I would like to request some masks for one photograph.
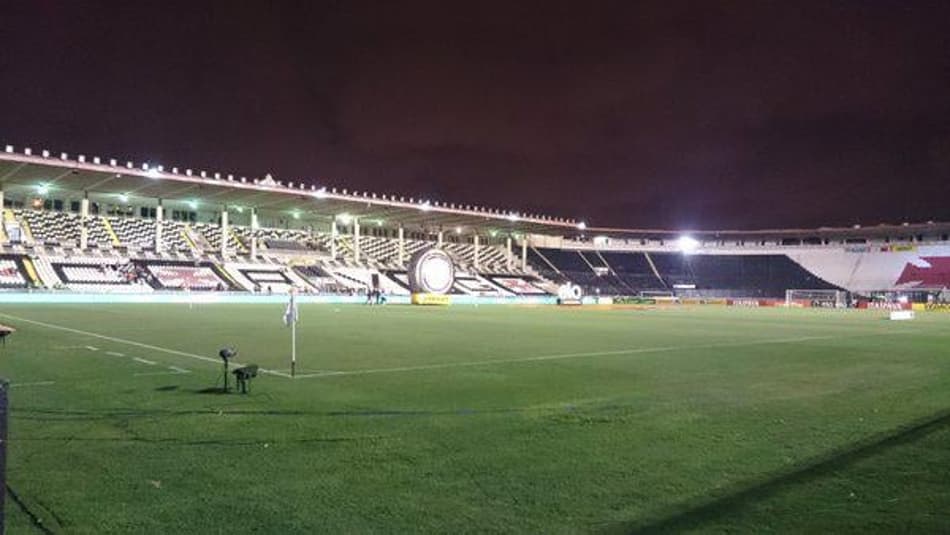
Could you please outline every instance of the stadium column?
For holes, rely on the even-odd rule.
[[[331,221],[331,240],[330,245],[331,257],[334,261],[337,256],[337,245],[338,229],[337,224],[335,219]]]
[[[257,231],[259,226],[257,210],[256,208],[251,208],[251,233],[250,246],[251,244],[250,252],[252,260],[257,258]]]
[[[80,203],[80,215],[81,219],[80,228],[80,249],[83,250],[87,249],[88,243],[88,229],[89,205],[88,192],[84,192],[84,196]]]
[[[158,199],[155,216],[155,239],[154,248],[157,253],[161,252],[163,248],[162,234],[163,230],[163,220],[164,218],[163,203],[162,199]]]
[[[221,256],[226,258],[228,251],[227,246],[228,242],[227,238],[228,232],[228,213],[227,208],[225,205],[222,209],[221,214],[220,236],[221,242]]]
[[[354,242],[353,247],[354,257],[354,261],[358,263],[360,262],[360,229],[359,222],[358,218],[353,217],[353,230]]]
[[[506,239],[506,266],[508,270],[511,270],[513,261],[512,244],[512,240],[510,234]]]
[[[474,251],[473,264],[476,269],[480,269],[480,239],[477,233],[474,236]]]
[[[522,234],[521,239],[522,237],[521,250],[521,271],[526,273],[527,269],[527,235]]]
[[[440,230],[437,235],[437,244],[440,249],[443,245],[444,234],[442,230]]]
[[[398,231],[398,263],[400,266],[404,264],[405,249],[404,230],[403,226],[399,226]]]

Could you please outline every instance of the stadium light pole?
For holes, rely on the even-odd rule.
[[[88,191],[83,191],[83,197],[80,202],[80,250],[86,250],[88,246],[88,230],[89,206]]]
[[[474,250],[473,263],[476,269],[480,269],[480,238],[476,230],[473,241],[474,246]]]
[[[220,250],[222,258],[226,258],[228,254],[228,210],[226,205],[223,205],[221,211],[221,216],[220,239],[221,239]]]
[[[398,263],[401,267],[404,263],[405,259],[405,250],[404,227],[401,225],[399,225],[398,230]]]
[[[259,227],[257,207],[252,207],[250,213],[251,239],[251,259],[257,259],[257,231]]]
[[[359,264],[360,260],[360,227],[358,218],[354,217],[352,221],[353,223],[353,228],[354,246],[353,244],[354,261]]]
[[[331,238],[330,245],[331,259],[336,260],[337,256],[337,249],[338,229],[336,219],[335,217],[331,222],[331,229],[330,227]]]
[[[163,250],[162,240],[163,223],[164,215],[163,202],[160,197],[157,202],[155,224],[155,251],[159,253]]]

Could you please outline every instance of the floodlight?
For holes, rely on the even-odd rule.
[[[699,241],[689,236],[684,235],[680,237],[677,241],[677,246],[680,251],[684,253],[692,253],[699,247],[700,243]]]
[[[160,172],[158,168],[156,167],[152,167],[147,170],[146,175],[147,177],[152,178],[159,178],[160,176]]]
[[[349,213],[343,212],[345,213],[337,214],[336,219],[345,225],[349,225],[352,221],[352,217]]]
[[[431,202],[429,201],[424,201],[419,207],[419,209],[423,211],[427,211],[431,210],[432,206]]]
[[[585,222],[584,221],[580,221],[582,222],[577,223],[577,228],[580,230],[586,230],[587,226]]]
[[[229,360],[234,358],[238,353],[238,351],[232,347],[226,347],[219,350],[219,356],[223,362],[223,382],[224,380],[223,392],[225,393],[229,392],[228,381],[228,370]]]
[[[327,195],[326,187],[322,187],[314,192],[313,195],[317,198],[325,198]]]
[[[505,218],[512,222],[516,222],[520,219],[519,215],[516,213],[511,213],[505,216],[507,217]]]
[[[43,195],[45,195],[44,196],[48,194],[50,188],[48,184],[39,184],[36,188],[38,194]]]
[[[300,212],[297,210],[293,210],[292,213],[293,218],[295,219],[299,219],[300,217]]]
[[[127,203],[129,199],[128,195],[126,194],[120,194],[119,197],[120,202],[125,203]]]
[[[189,200],[187,204],[192,210],[197,209],[198,203],[196,200]]]
[[[455,233],[457,234],[461,234],[462,232],[462,227],[456,227],[455,229]]]

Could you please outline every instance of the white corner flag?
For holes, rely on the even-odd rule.
[[[285,310],[283,318],[285,325],[290,326],[292,339],[291,344],[291,376],[295,377],[296,353],[296,325],[299,318],[299,314],[297,304],[295,300],[296,291],[292,288],[287,306]]]
[[[283,319],[286,326],[291,326],[298,321],[298,308],[295,299],[295,292],[291,290],[289,299],[284,314]]]

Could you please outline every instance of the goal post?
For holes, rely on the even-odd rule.
[[[840,290],[797,289],[796,289],[786,289],[785,302],[786,306],[801,306],[831,308],[847,308],[847,292]]]

